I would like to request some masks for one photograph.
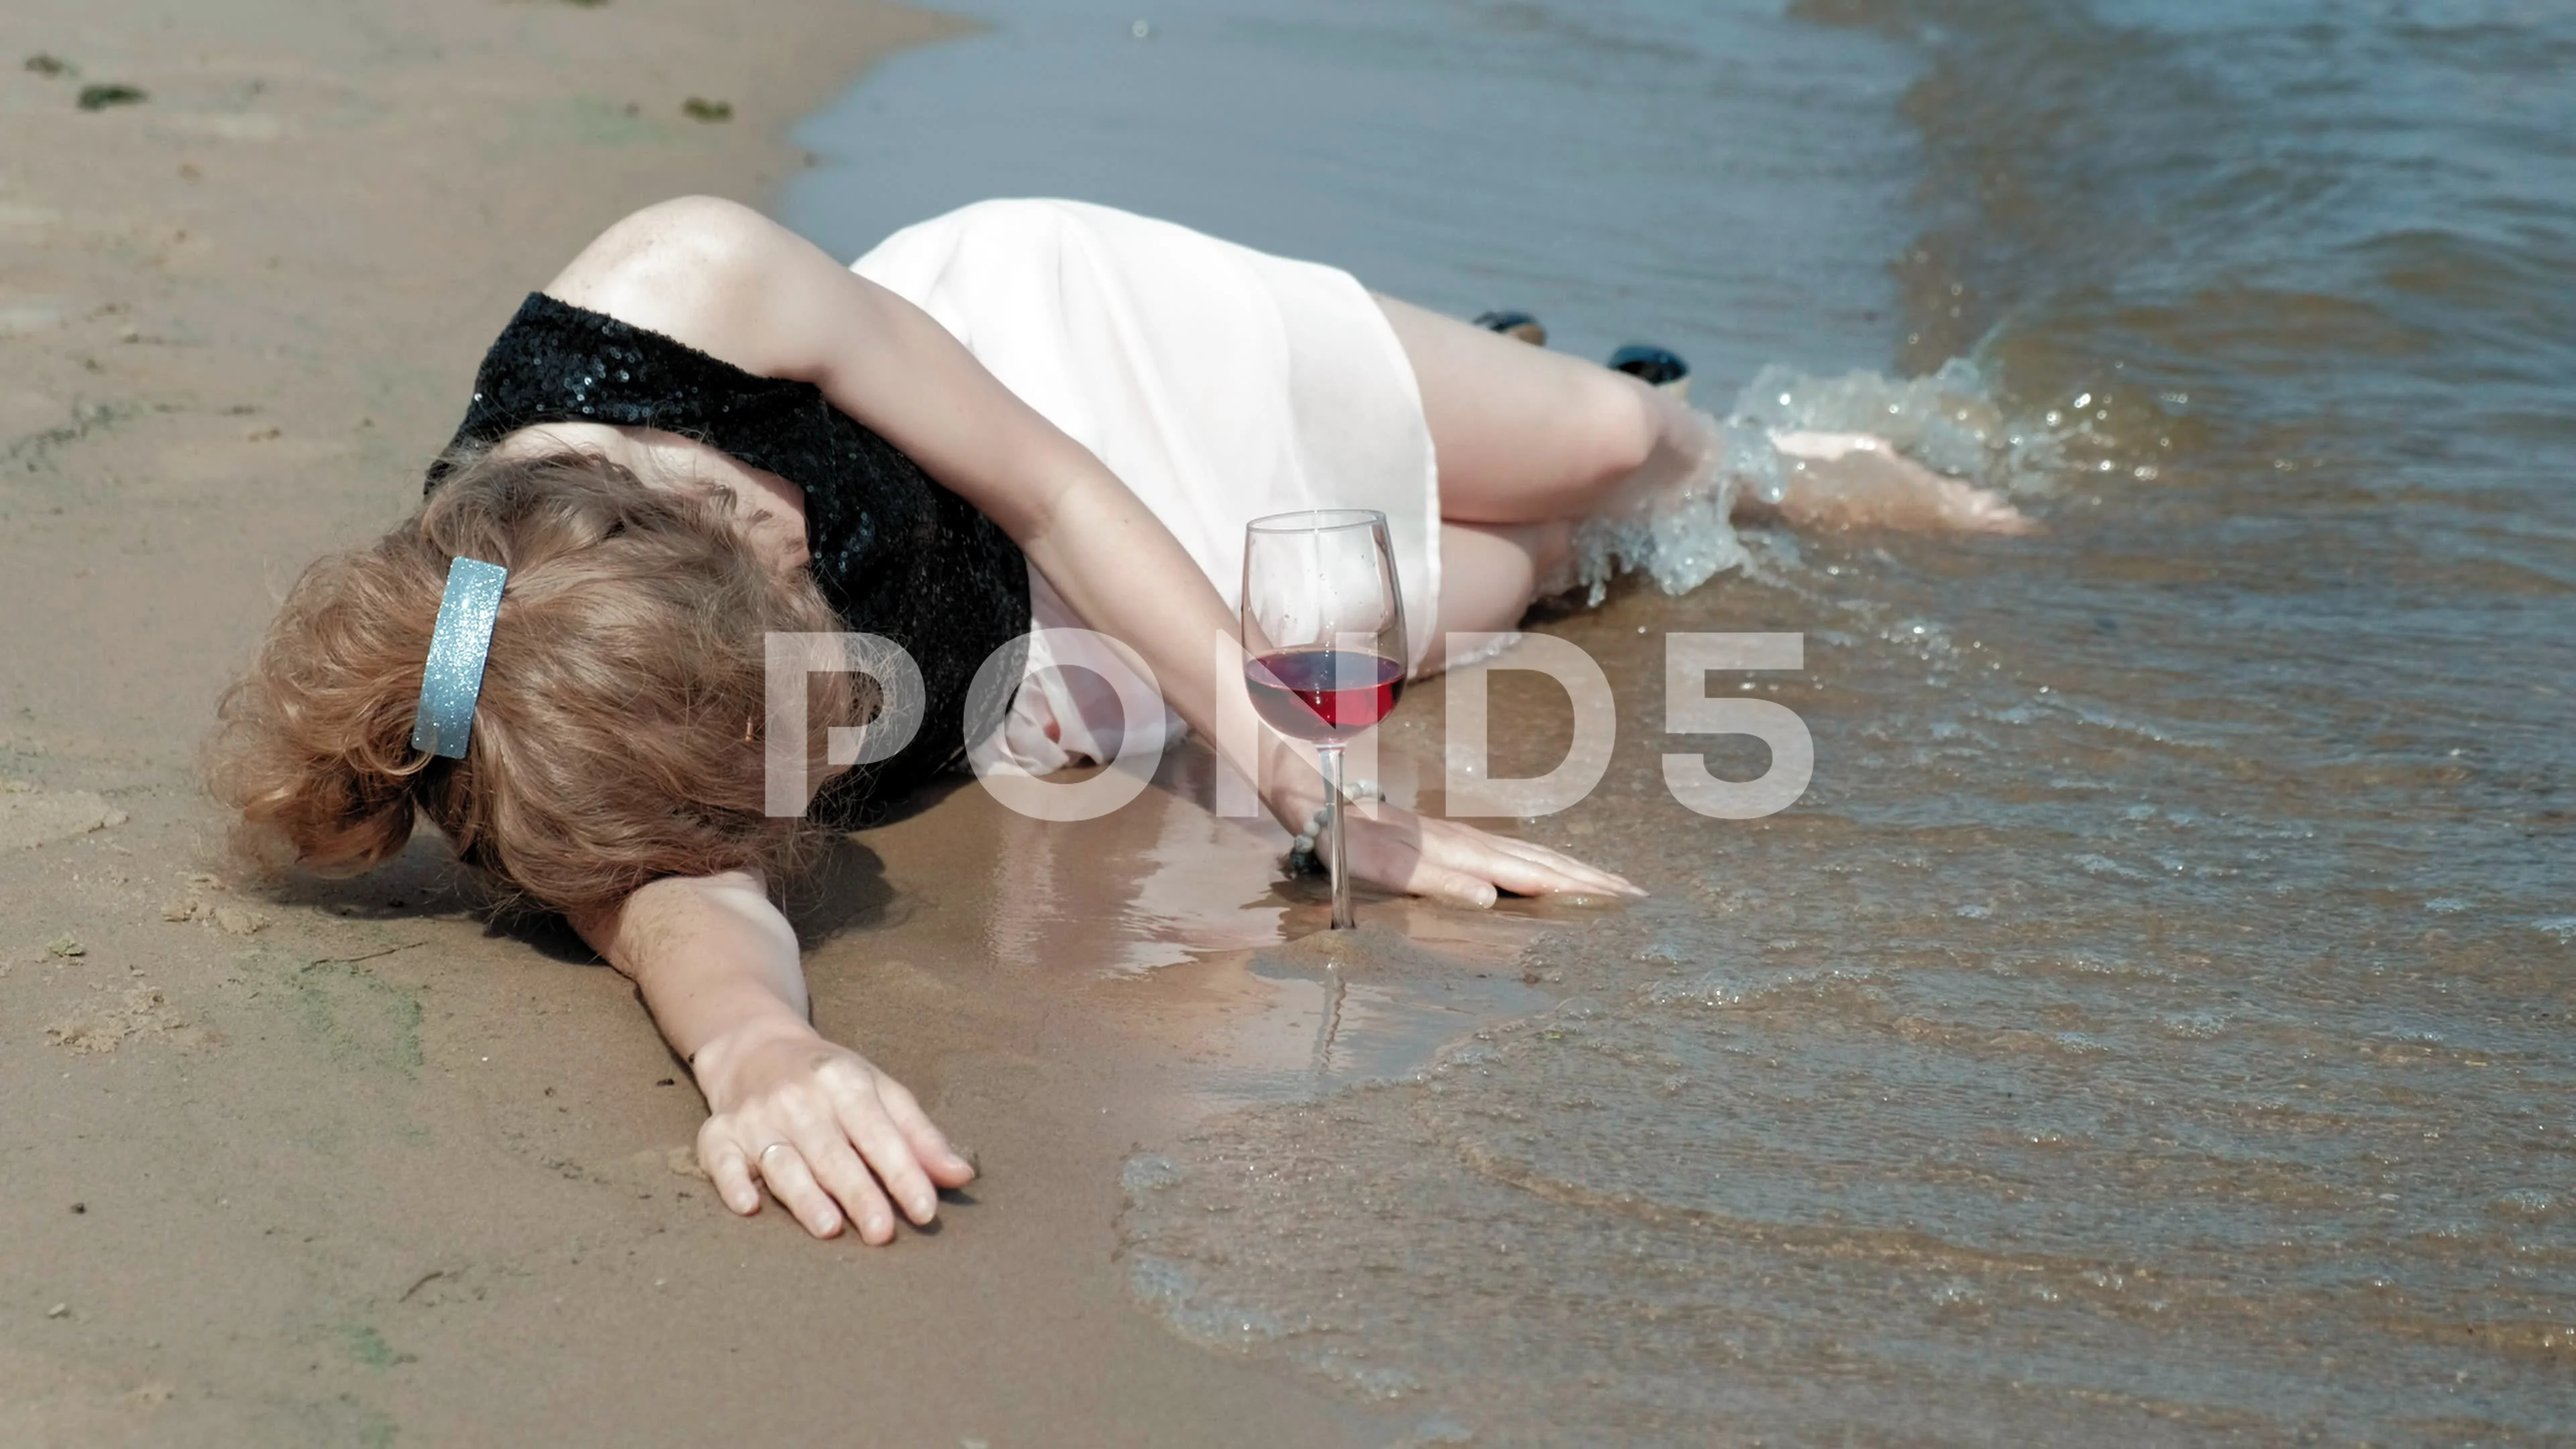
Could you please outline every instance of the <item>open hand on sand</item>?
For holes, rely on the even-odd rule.
[[[1529,895],[1582,893],[1641,898],[1646,892],[1621,876],[1592,867],[1548,847],[1497,836],[1454,821],[1426,817],[1382,803],[1376,820],[1365,819],[1357,808],[1344,812],[1349,833],[1348,860],[1354,879],[1376,886],[1479,908],[1492,906],[1500,891]]]
[[[2020,535],[2035,532],[2038,525],[1997,491],[1935,472],[1898,452],[1883,439],[1866,434],[1783,431],[1771,440],[1786,461],[1787,490],[1775,508],[1782,521],[1801,529],[1889,528],[1922,532],[1951,531]]]
[[[763,1198],[753,1174],[815,1238],[835,1237],[852,1222],[864,1243],[889,1243],[896,1232],[895,1205],[915,1225],[927,1225],[936,1214],[938,1187],[957,1188],[974,1179],[975,1169],[928,1118],[910,1092],[857,1054],[805,1029],[763,1023],[700,1049],[693,1067],[713,1113],[698,1133],[698,1158],[725,1204],[738,1214],[756,1214]]]

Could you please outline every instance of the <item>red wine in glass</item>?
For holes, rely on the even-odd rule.
[[[1390,530],[1385,514],[1370,510],[1326,509],[1254,519],[1247,525],[1241,615],[1247,694],[1257,713],[1281,734],[1314,744],[1325,796],[1317,845],[1332,873],[1332,927],[1347,930],[1354,925],[1343,828],[1342,757],[1346,742],[1381,722],[1396,702],[1410,655]]]
[[[1401,691],[1405,670],[1400,662],[1378,654],[1327,648],[1299,648],[1272,652],[1246,662],[1245,671],[1249,696],[1259,715],[1281,733],[1312,742],[1341,741],[1376,724],[1391,711]]]

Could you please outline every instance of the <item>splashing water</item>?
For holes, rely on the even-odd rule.
[[[2044,494],[2067,469],[2071,445],[2103,442],[2092,430],[2091,396],[2043,418],[2011,418],[1974,363],[1953,358],[1925,377],[1897,378],[1865,369],[1821,379],[1778,364],[1766,365],[1741,392],[1724,420],[1698,414],[1710,437],[1707,466],[1666,495],[1587,519],[1575,532],[1566,586],[1585,588],[1589,605],[1599,605],[1620,573],[1642,572],[1667,594],[1686,594],[1723,572],[1752,562],[1732,522],[1739,493],[1776,506],[1787,493],[1795,466],[1776,445],[1782,434],[1872,435],[1937,471],[2017,494]]]

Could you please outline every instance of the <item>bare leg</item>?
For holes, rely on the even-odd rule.
[[[1571,549],[1572,524],[1564,521],[1516,525],[1444,524],[1441,530],[1442,576],[1437,627],[1443,636],[1425,657],[1424,674],[1449,668],[1446,636],[1452,633],[1494,633],[1512,631],[1537,595],[1539,583],[1563,565]]]
[[[1598,511],[1626,488],[1672,486],[1702,466],[1710,448],[1705,429],[1685,407],[1632,377],[1498,335],[1382,295],[1378,298],[1415,371],[1440,468],[1443,581],[1436,628],[1443,633],[1509,631],[1569,555],[1574,524]],[[1445,642],[1429,651],[1426,671],[1447,667]]]
[[[1707,477],[1721,443],[1711,419],[1637,379],[1379,295],[1377,299],[1412,364],[1439,463],[1444,534],[1440,631],[1492,632],[1511,628],[1568,554],[1572,525],[1607,509],[1642,502]],[[2025,532],[2033,525],[1998,494],[1927,470],[1868,434],[1790,433],[1774,439],[1790,467],[1787,493],[1775,507],[1738,496],[1738,512],[1812,528],[1882,527]],[[1428,667],[1445,667],[1445,648],[1434,649]]]
[[[1630,376],[1498,335],[1382,295],[1378,300],[1411,361],[1439,460],[1442,513],[1454,523],[1514,524],[1581,519],[1598,510],[1619,486],[1647,473],[1671,473],[1677,482],[1700,447],[1688,410]]]
[[[1739,501],[1737,517],[1776,516],[1792,526],[1806,530],[1881,527],[1921,531],[1945,530],[2025,534],[2037,526],[1998,492],[1936,473],[1897,452],[1882,439],[1868,434],[1785,432],[1771,438],[1787,466],[1786,490],[1778,505],[1769,509]]]

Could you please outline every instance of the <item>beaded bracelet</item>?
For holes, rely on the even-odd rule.
[[[1300,874],[1318,873],[1325,869],[1318,856],[1316,849],[1323,831],[1327,812],[1325,807],[1319,806],[1312,814],[1303,831],[1293,837],[1288,862],[1292,872]],[[1384,799],[1383,793],[1374,781],[1361,780],[1347,784],[1343,791],[1346,802],[1354,803]]]

